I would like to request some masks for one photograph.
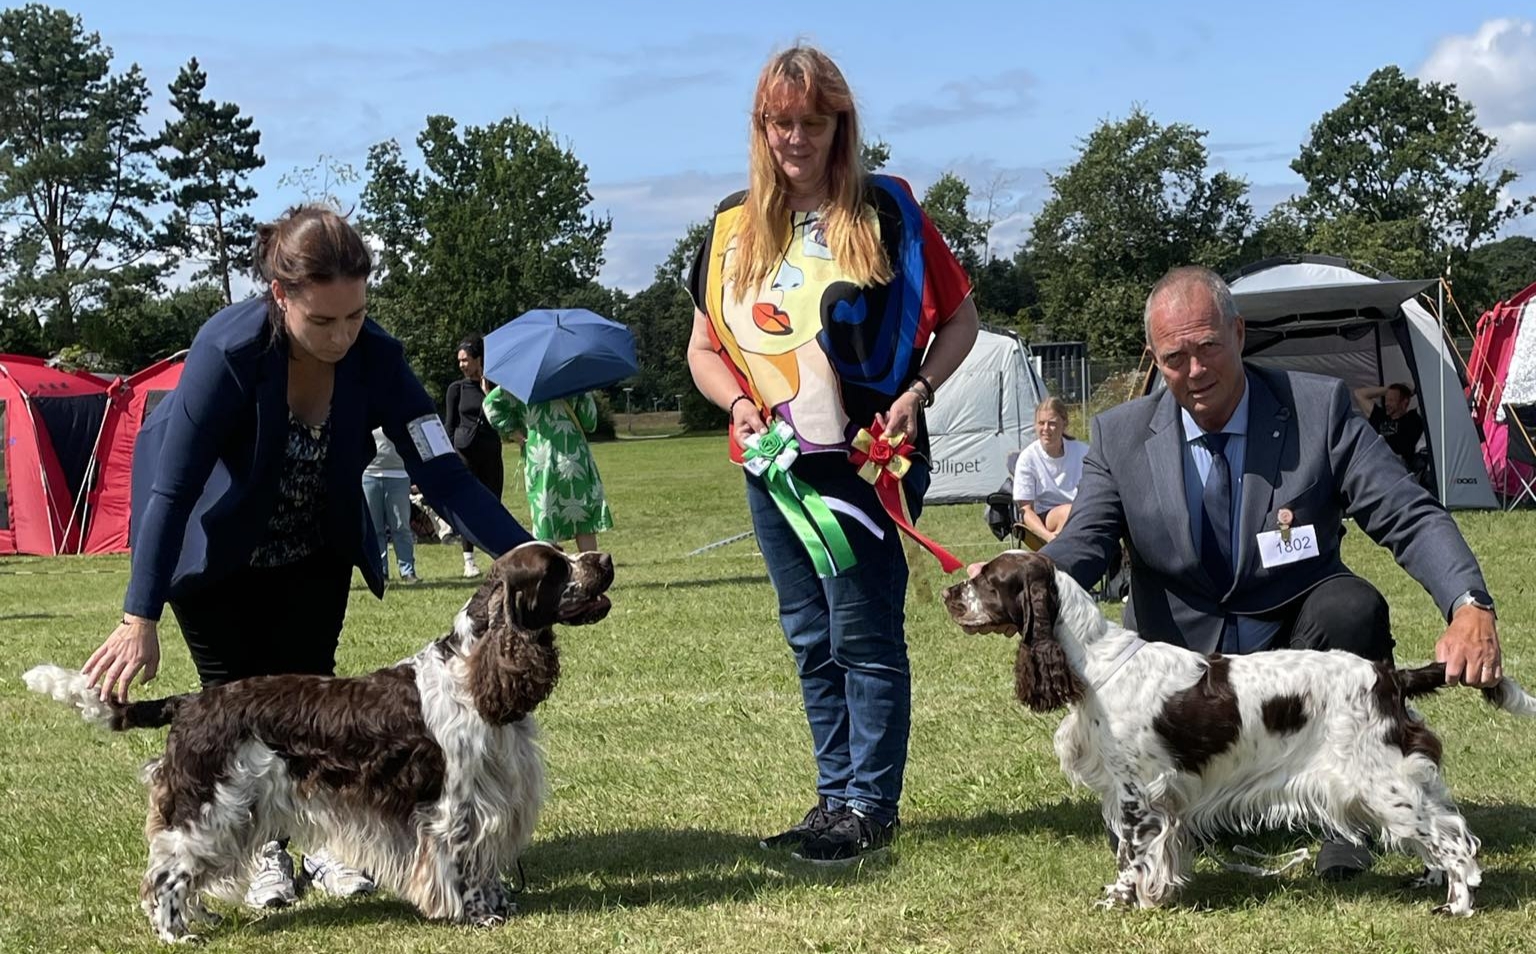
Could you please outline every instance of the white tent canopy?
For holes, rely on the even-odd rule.
[[[1435,287],[1435,281],[1378,281],[1349,268],[1342,260],[1312,255],[1262,261],[1246,268],[1229,284],[1246,325],[1245,359],[1257,365],[1333,375],[1353,388],[1404,381],[1414,385],[1442,502],[1450,508],[1493,508],[1497,506],[1482,457],[1478,435],[1464,395],[1465,385],[1452,347],[1445,339],[1439,322],[1415,297]]]
[[[982,500],[1011,476],[1008,470],[1008,457],[1035,439],[1033,421],[1034,409],[1047,392],[1034,367],[1028,347],[1012,332],[982,329],[968,357],[935,396],[935,403],[926,413],[932,452],[932,482],[924,500],[930,503],[949,503]]]

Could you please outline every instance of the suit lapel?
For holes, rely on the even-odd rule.
[[[1256,536],[1263,528],[1273,500],[1282,452],[1293,428],[1290,409],[1280,403],[1273,391],[1258,374],[1249,374],[1249,411],[1240,514],[1237,563],[1239,579],[1245,578],[1248,563],[1253,560],[1256,552]]]
[[[1200,516],[1190,514],[1184,486],[1183,435],[1178,422],[1178,406],[1166,389],[1149,426],[1153,433],[1146,444],[1146,453],[1160,512],[1163,516],[1166,531],[1181,565],[1190,567],[1211,585],[1215,585],[1206,577],[1195,552],[1192,530]]]
[[[289,413],[287,398],[287,349],[275,345],[264,351],[259,360],[259,375],[255,383],[256,427],[256,446],[252,466],[253,475],[259,475],[276,460],[280,461],[286,453]]]

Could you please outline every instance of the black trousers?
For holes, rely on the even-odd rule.
[[[1281,627],[1269,649],[1344,650],[1374,661],[1392,661],[1394,644],[1391,634],[1389,606],[1380,592],[1369,582],[1351,574],[1327,580],[1283,607],[1276,617],[1281,621]]]
[[[171,608],[181,628],[204,689],[252,676],[298,673],[328,675],[334,674],[335,655],[346,611],[353,569],[351,560],[328,548],[289,565],[271,568],[248,567],[192,595],[170,601]]]
[[[468,449],[458,451],[459,455],[471,472],[499,501],[502,497],[504,482],[504,467],[500,443],[490,444],[478,442]],[[462,543],[463,552],[470,553],[475,549],[473,545],[466,539]]]

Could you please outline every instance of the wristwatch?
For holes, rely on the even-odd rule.
[[[1455,613],[1462,607],[1468,605],[1484,610],[1497,617],[1493,600],[1490,594],[1483,590],[1477,589],[1472,589],[1457,597],[1451,605],[1449,616],[1454,617]]]

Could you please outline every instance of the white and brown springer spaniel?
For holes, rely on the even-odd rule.
[[[257,847],[274,838],[291,834],[305,844],[324,845],[349,864],[362,868],[428,917],[489,926],[504,921],[513,908],[501,881],[529,842],[544,796],[544,768],[532,711],[551,693],[560,672],[552,625],[593,623],[606,616],[614,566],[605,553],[566,554],[550,544],[528,543],[504,554],[454,620],[453,631],[392,668],[350,678],[291,675],[251,678],[199,693],[127,704],[103,704],[79,672],[41,665],[24,674],[29,688],[78,707],[86,720],[116,730],[171,725],[164,754],[147,765],[149,865],[140,889],[143,908],[162,941],[188,940],[195,922],[217,920],[202,906],[202,893],[234,900]]]
[[[1473,893],[1481,878],[1476,856],[1479,845],[1450,796],[1439,770],[1441,744],[1404,700],[1435,691],[1445,683],[1442,663],[1402,671],[1345,652],[1271,651],[1250,655],[1208,657],[1173,645],[1148,642],[1104,617],[1089,594],[1042,555],[1012,550],[990,560],[974,579],[948,587],[943,596],[952,618],[968,632],[1022,633],[1015,669],[1016,694],[1036,712],[1071,706],[1055,737],[1055,750],[1068,777],[1100,794],[1105,821],[1118,839],[1118,878],[1105,889],[1107,905],[1161,906],[1187,879],[1194,840],[1222,832],[1301,823],[1356,841],[1369,833],[1417,855],[1427,868],[1422,884],[1447,884],[1448,900],[1436,912],[1465,916],[1473,913]],[[1536,716],[1536,700],[1507,677],[1483,694],[1493,704],[1516,715]]]

